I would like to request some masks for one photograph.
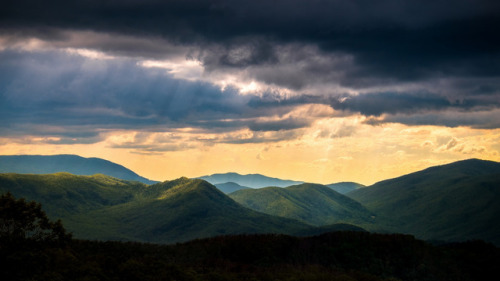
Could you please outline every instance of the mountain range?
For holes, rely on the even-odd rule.
[[[260,213],[244,207],[237,203],[205,180],[184,178],[148,185],[135,181],[127,181],[100,174],[89,176],[80,176],[64,173],[38,175],[9,173],[11,174],[0,174],[0,193],[10,192],[15,196],[40,202],[49,216],[54,219],[61,219],[69,231],[73,232],[76,238],[85,239],[136,241],[162,243],[172,243],[213,236],[231,234],[269,233],[300,234],[317,233],[318,229],[296,220]],[[322,229],[328,231],[337,229],[335,224]],[[350,226],[350,230],[363,230],[357,227]],[[345,229],[346,225],[339,225],[339,229]]]
[[[65,172],[77,175],[87,175],[102,174],[121,179],[141,182],[147,184],[159,183],[156,181],[150,180],[139,175],[123,166],[101,158],[86,158],[76,155],[66,155],[0,155],[0,173],[41,174],[48,174],[61,172]],[[221,173],[199,177],[199,178],[208,181],[227,194],[245,188],[261,188],[270,186],[283,187],[303,183],[299,181],[284,180],[257,174],[242,175],[237,173]],[[353,190],[365,186],[352,182],[343,182],[326,185],[343,194]]]
[[[0,194],[9,191],[16,196],[40,202],[51,218],[61,218],[65,226],[79,238],[107,240],[128,240],[148,242],[169,243],[224,234],[251,233],[282,233],[296,235],[306,235],[341,229],[366,230],[379,232],[412,234],[419,238],[428,240],[457,241],[480,239],[500,246],[500,163],[475,159],[470,159],[427,169],[392,179],[382,181],[367,187],[353,183],[334,184],[340,192],[329,186],[276,179],[260,175],[218,174],[205,177],[213,182],[222,181],[214,185],[203,179],[191,179],[183,178],[149,185],[136,180],[131,181],[100,174],[85,176],[62,173],[40,175],[11,173],[0,175]]]

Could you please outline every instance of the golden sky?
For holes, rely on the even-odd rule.
[[[386,124],[378,126],[362,125],[360,116],[344,120],[326,119],[317,121],[311,128],[307,128],[297,139],[272,143],[230,144],[223,143],[209,144],[191,139],[209,137],[202,134],[178,133],[181,138],[185,139],[189,148],[179,151],[170,151],[150,153],[128,148],[115,148],[117,143],[133,139],[139,132],[112,132],[101,142],[90,144],[74,144],[68,145],[46,144],[35,138],[26,140],[26,143],[9,143],[7,139],[2,141],[0,147],[1,154],[75,154],[87,157],[100,157],[120,164],[147,178],[160,181],[169,180],[183,176],[194,177],[225,172],[237,172],[241,174],[257,173],[280,178],[327,184],[343,181],[352,181],[368,185],[378,181],[399,176],[433,166],[470,158],[476,158],[500,161],[500,129],[492,130],[484,130],[464,128],[447,128],[432,126],[407,126],[399,124]],[[334,131],[351,126],[354,131],[345,136],[334,137],[321,135],[324,130]],[[149,139],[158,138],[157,133],[153,133]]]

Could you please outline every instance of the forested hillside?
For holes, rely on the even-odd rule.
[[[500,163],[475,159],[470,159],[449,164],[430,168],[400,177],[380,182],[368,187],[355,190],[346,194],[361,203],[367,208],[378,215],[378,222],[381,227],[393,232],[410,233],[422,239],[457,241],[463,241],[473,239],[482,239],[500,245]]]

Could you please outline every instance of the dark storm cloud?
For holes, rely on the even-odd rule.
[[[276,142],[284,141],[294,139],[301,136],[301,133],[294,130],[279,130],[281,131],[262,132],[256,131],[258,132],[252,132],[251,136],[223,136],[215,141],[218,143],[237,144],[261,143]]]
[[[113,33],[146,38],[162,38],[172,43],[195,47],[202,51],[197,57],[208,69],[227,68],[244,68],[255,66],[280,64],[278,45],[297,44],[318,46],[326,54],[348,54],[353,56],[356,68],[348,71],[346,78],[338,82],[351,87],[359,87],[368,82],[378,84],[379,80],[371,80],[366,77],[387,77],[402,81],[415,81],[438,75],[466,75],[483,76],[500,75],[500,40],[497,33],[500,28],[500,2],[487,0],[471,1],[465,0],[451,1],[403,1],[395,0],[373,1],[366,0],[338,1],[309,0],[247,1],[220,0],[210,1],[193,0],[159,1],[49,1],[19,0],[4,4],[0,13],[0,25],[8,35],[23,29],[54,40],[65,40],[56,31],[48,35],[43,30],[58,29],[91,30],[96,32]],[[150,48],[146,55],[157,57],[165,50]],[[128,53],[143,52],[141,46],[130,45]],[[275,83],[286,85],[285,81],[276,79]],[[107,45],[109,51],[120,46]],[[305,83],[292,85],[299,89]],[[325,76],[334,69],[326,69]]]
[[[337,99],[333,99],[332,106],[334,109],[343,110],[347,110],[360,113],[366,116],[379,116],[382,114],[389,114],[404,113],[408,114],[420,111],[435,110],[447,109],[453,105],[446,98],[438,96],[434,94],[426,93],[415,93],[411,94],[407,93],[387,93],[373,93],[354,96],[348,96]]]
[[[0,53],[0,116],[2,120],[0,127],[0,135],[5,136],[34,135],[44,137],[61,137],[57,139],[48,139],[48,143],[83,143],[102,141],[100,134],[109,130],[132,129],[154,132],[162,132],[184,127],[193,127],[214,132],[228,132],[244,128],[249,128],[255,131],[266,131],[291,130],[305,127],[311,124],[312,120],[293,117],[278,118],[298,105],[312,103],[313,99],[305,97],[301,99],[270,103],[271,96],[275,101],[280,98],[270,93],[263,95],[261,103],[257,97],[240,95],[237,90],[229,87],[223,90],[209,83],[176,79],[159,69],[142,67],[134,60],[96,60],[61,52],[25,52],[5,51]]]
[[[222,117],[246,115],[246,98],[238,95],[236,90],[229,88],[223,91],[208,83],[177,80],[156,69],[146,69],[137,65],[134,61],[111,61],[89,60],[78,56],[55,53],[30,53],[0,52],[0,114],[2,118],[1,135],[10,135],[31,133],[39,135],[60,135],[69,137],[93,137],[99,129],[132,129],[136,128],[185,126],[200,119],[207,120],[216,120]],[[74,136],[69,128],[79,126],[81,134],[91,135]]]
[[[335,98],[330,96],[298,95],[284,96],[278,92],[267,92],[259,96],[239,94],[237,90],[229,87],[223,90],[209,83],[175,79],[160,69],[140,67],[135,60],[95,60],[60,52],[26,52],[2,51],[0,57],[0,136],[15,136],[34,135],[46,138],[48,143],[89,143],[101,141],[103,132],[122,129],[163,132],[184,127],[192,127],[216,133],[221,133],[248,128],[256,134],[252,138],[217,140],[221,142],[238,143],[277,141],[287,137],[295,137],[296,133],[283,133],[310,126],[322,113],[309,112],[301,115],[290,115],[293,109],[301,105],[316,104],[329,105],[338,111],[369,116],[384,116],[378,119],[371,119],[368,123],[395,122],[407,124],[435,124],[451,126],[494,127],[500,124],[490,121],[500,106],[500,99],[494,83],[486,87],[476,87],[483,95],[467,96],[458,100],[428,92],[404,93],[383,92],[357,95],[342,95]],[[444,114],[442,118],[433,117],[439,110],[446,114],[450,109],[462,113],[458,116]],[[275,132],[283,132],[272,136],[256,133]],[[475,114],[473,119],[467,119],[467,112]],[[456,87],[467,87],[467,83],[459,83]],[[170,145],[158,149],[175,149]]]
[[[368,0],[308,0],[244,1],[224,0],[204,1],[200,0],[52,1],[19,0],[2,3],[0,14],[0,97],[0,135],[32,134],[63,137],[60,141],[97,140],[100,130],[125,129],[159,130],[189,126],[221,132],[247,127],[255,131],[286,131],[309,126],[313,121],[282,117],[293,108],[305,104],[325,104],[346,114],[360,114],[370,117],[370,123],[397,122],[407,124],[436,124],[448,126],[496,127],[500,125],[487,119],[497,117],[500,104],[500,2],[485,0],[472,1],[416,0],[409,1],[391,0],[374,1]],[[146,69],[135,64],[137,58],[166,59],[184,57],[201,62],[207,74],[216,73],[242,75],[247,81],[256,80],[265,84],[294,90],[296,95],[288,98],[270,91],[257,96],[242,96],[231,86],[223,91],[209,83],[178,80],[158,69]],[[119,60],[88,60],[62,52],[26,53],[11,51],[30,38],[39,38],[53,48],[85,48],[121,56]],[[341,90],[324,90],[337,85]],[[296,94],[302,91],[315,94]],[[73,130],[60,130],[72,126]]]
[[[473,89],[480,91],[486,91],[486,94],[466,95],[453,95],[449,97],[440,93],[407,91],[403,92],[373,92],[356,95],[346,94],[335,96],[324,95],[320,96],[316,95],[295,95],[288,97],[283,97],[278,94],[270,92],[258,97],[252,97],[247,104],[251,107],[260,108],[270,107],[270,108],[295,106],[307,104],[322,104],[329,105],[335,110],[359,113],[365,116],[379,116],[383,114],[404,114],[409,115],[416,113],[445,110],[451,109],[466,112],[490,110],[496,108],[500,108],[500,91],[496,91],[496,87],[491,86],[485,87],[481,86],[477,86]],[[470,89],[465,93],[470,93]]]
[[[296,106],[304,104],[315,104],[313,103],[322,104],[327,104],[325,97],[312,95],[294,95],[287,97],[275,92],[266,92],[259,96],[253,96],[248,100],[248,105],[253,108],[262,108],[285,107]]]
[[[279,62],[277,52],[275,46],[265,39],[249,37],[247,38],[236,38],[231,44],[210,46],[205,47],[196,54],[191,54],[191,58],[201,61],[207,70],[210,71],[219,68],[244,68],[250,66],[257,65],[276,64]]]
[[[282,120],[268,121],[259,121],[249,124],[249,128],[253,131],[271,131],[290,130],[302,128],[311,126],[312,120],[308,119],[304,117],[298,118],[287,118]]]
[[[143,144],[139,142],[133,142],[129,142],[118,144],[113,144],[109,147],[116,148],[120,148],[131,149],[145,153],[145,154],[150,153],[166,152],[173,151],[189,150],[197,147],[182,142],[174,143],[163,143]]]
[[[391,122],[409,125],[436,125],[452,127],[465,126],[476,128],[498,128],[500,123],[493,120],[499,119],[500,107],[500,93],[484,95],[471,96],[467,96],[460,99],[453,99],[436,93],[422,92],[406,92],[402,93],[394,92],[379,92],[377,93],[370,93],[354,96],[346,95],[336,98],[330,98],[330,105],[335,109],[355,113],[359,113],[369,118],[366,123],[374,125]]]
[[[430,125],[452,127],[464,126],[479,129],[496,129],[500,128],[500,110],[496,109],[497,110],[466,112],[455,110],[450,110],[442,112],[428,112],[409,115],[399,114],[382,116],[381,118],[369,118],[366,122],[367,124],[376,125],[386,123],[399,123],[409,125]]]

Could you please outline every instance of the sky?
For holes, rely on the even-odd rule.
[[[274,177],[327,184],[346,180],[369,184],[433,166],[470,158],[500,161],[500,2],[493,0],[380,0],[300,0],[221,0],[217,1],[183,0],[45,1],[3,1],[0,17],[0,154],[76,154],[86,157],[100,157],[120,164],[152,180],[171,180],[182,176],[193,177],[223,172],[258,173]]]

